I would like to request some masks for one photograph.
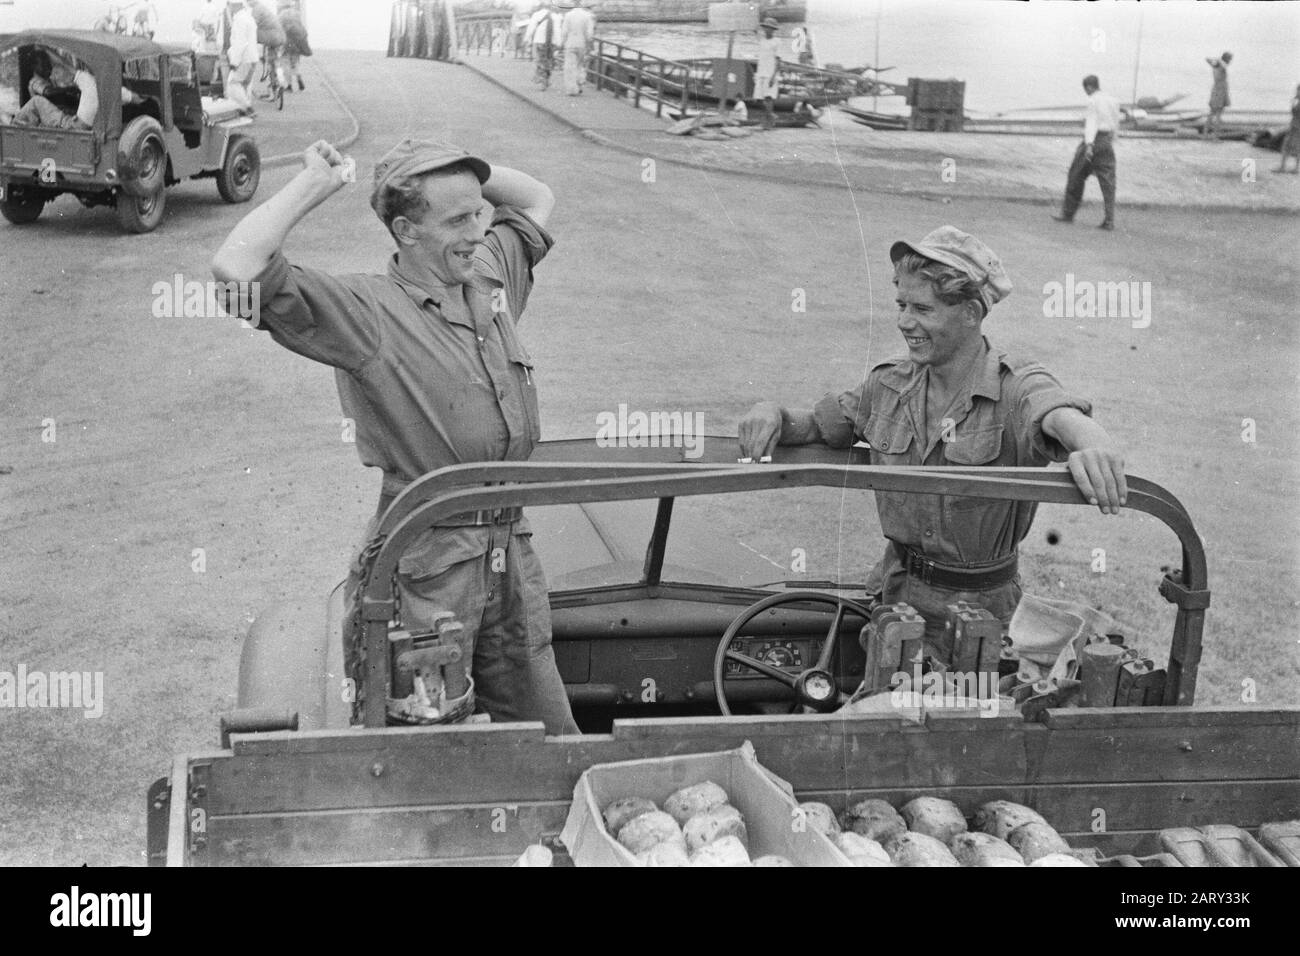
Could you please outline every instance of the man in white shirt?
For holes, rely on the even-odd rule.
[[[564,77],[566,93],[571,96],[581,95],[585,77],[585,61],[594,37],[596,22],[594,15],[582,8],[577,0],[561,0],[559,7],[568,9],[562,20],[560,43],[564,51]]]
[[[525,42],[531,45],[535,63],[535,81],[544,91],[548,88],[562,29],[562,18],[554,11],[552,2],[544,0],[542,4],[529,20],[525,31]]]
[[[209,61],[215,57],[215,66],[211,80],[218,83],[223,91],[228,81],[228,66],[222,54],[226,42],[225,31],[226,24],[221,0],[206,0],[203,10],[193,22],[194,38],[192,45],[195,52]]]
[[[1093,74],[1083,79],[1083,87],[1088,96],[1088,104],[1086,108],[1083,140],[1078,147],[1068,174],[1064,200],[1061,212],[1052,216],[1059,222],[1071,222],[1081,203],[1087,178],[1093,174],[1097,177],[1104,201],[1104,218],[1098,227],[1107,230],[1114,230],[1116,164],[1113,143],[1120,121],[1120,107],[1116,99],[1101,92],[1098,78]]]
[[[254,70],[260,58],[259,48],[257,42],[257,27],[255,19],[243,0],[229,0],[228,5],[232,12],[228,56],[230,73],[226,96],[244,107],[252,107],[252,99],[249,91],[252,83]]]
[[[764,127],[771,129],[775,124],[774,101],[778,94],[777,74],[779,62],[779,43],[775,35],[779,25],[774,18],[769,17],[762,21],[761,30],[764,36],[760,36],[754,96],[764,102]]]

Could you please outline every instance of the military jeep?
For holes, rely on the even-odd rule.
[[[166,188],[187,179],[215,178],[220,196],[229,203],[247,202],[255,193],[260,179],[260,154],[250,131],[252,111],[205,95],[193,52],[183,47],[161,45],[146,39],[87,31],[29,31],[0,38],[0,91],[10,106],[23,107],[30,98],[28,89],[36,50],[44,50],[65,67],[80,59],[95,78],[100,104],[90,129],[14,124],[15,111],[0,102],[0,215],[16,226],[36,221],[47,203],[64,193],[72,193],[85,206],[113,205],[123,229],[134,234],[153,231],[164,215]],[[78,90],[64,86],[51,93],[51,103],[70,113],[76,111]],[[139,96],[139,102],[123,103],[123,88]]]
[[[557,865],[573,861],[562,835],[581,773],[595,765],[723,751],[750,743],[766,770],[788,782],[798,799],[825,803],[838,812],[867,797],[900,805],[917,796],[941,797],[971,810],[990,800],[1014,800],[1040,812],[1072,846],[1103,866],[1176,866],[1192,845],[1229,836],[1242,845],[1273,822],[1300,819],[1300,706],[1193,707],[1209,588],[1204,547],[1184,506],[1164,488],[1130,475],[1128,507],[1173,531],[1157,591],[1174,609],[1166,666],[1135,660],[1111,672],[1079,670],[1088,691],[1082,707],[1067,678],[1024,684],[999,623],[954,606],[958,645],[979,637],[972,670],[994,669],[1012,682],[1015,709],[895,702],[889,693],[875,711],[844,706],[884,650],[901,663],[909,650],[891,643],[891,627],[916,627],[888,607],[867,608],[863,582],[797,578],[769,558],[785,543],[802,542],[825,558],[815,568],[857,567],[878,543],[844,562],[860,533],[843,529],[869,490],[1088,506],[1066,472],[1049,468],[871,467],[862,453],[816,446],[778,447],[771,463],[737,464],[735,436],[705,437],[698,459],[677,448],[609,448],[587,440],[542,442],[528,462],[464,464],[426,474],[391,503],[362,554],[354,601],[345,599],[350,584],[273,606],[257,617],[243,647],[236,710],[222,717],[220,747],[182,755],[148,793],[148,857],[157,865],[509,865],[539,842],[554,849]],[[395,688],[423,654],[432,661],[445,637],[393,629],[401,610],[393,580],[399,557],[422,532],[452,513],[524,506],[550,586],[554,652],[582,736],[548,736],[542,723],[410,723],[394,713]],[[1206,850],[1196,865],[1281,866],[1276,859]],[[1093,650],[1119,646],[1084,628],[1078,635]],[[1299,824],[1284,824],[1300,849]]]

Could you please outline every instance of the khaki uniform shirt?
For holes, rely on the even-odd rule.
[[[1055,408],[1072,407],[1091,415],[1091,403],[1069,395],[1051,373],[1038,363],[1013,360],[984,340],[983,350],[950,407],[938,418],[951,420],[946,441],[943,429],[927,434],[925,399],[928,371],[906,359],[894,359],[873,367],[864,384],[838,395],[829,393],[815,406],[815,419],[823,439],[833,447],[846,447],[861,439],[869,443],[872,465],[1042,466],[1069,457],[1065,449],[1042,431],[1042,419]],[[968,497],[875,492],[880,521],[885,537],[909,546],[936,561],[954,566],[987,563],[1012,555],[1030,528],[1037,504]]]
[[[343,414],[355,422],[357,450],[363,464],[383,469],[389,492],[427,472],[463,462],[527,460],[541,434],[533,363],[515,329],[532,289],[532,269],[554,245],[551,236],[520,210],[500,205],[476,257],[477,280],[469,285],[445,286],[430,277],[407,275],[393,256],[387,274],[335,275],[291,264],[278,252],[260,276],[260,323],[279,344],[303,356],[334,367]],[[400,571],[420,577],[433,575],[455,563],[487,552],[490,527],[457,525],[454,519],[419,540],[402,560]],[[522,520],[515,533],[528,532]]]

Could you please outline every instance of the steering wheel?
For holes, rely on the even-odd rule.
[[[726,699],[724,686],[725,666],[728,661],[741,665],[780,682],[793,690],[798,703],[819,712],[830,712],[849,699],[838,688],[834,674],[829,669],[841,623],[846,611],[870,621],[870,610],[863,604],[841,596],[815,591],[794,591],[769,596],[755,603],[738,615],[723,634],[715,654],[713,679],[718,706],[723,716],[733,716]],[[795,677],[776,667],[730,649],[731,643],[747,624],[767,610],[791,603],[814,603],[835,606],[836,612],[816,662]]]

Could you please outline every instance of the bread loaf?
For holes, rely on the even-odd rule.
[[[679,825],[684,825],[691,817],[730,802],[725,790],[710,780],[702,783],[683,788],[674,793],[665,800],[663,809],[673,817]]]

